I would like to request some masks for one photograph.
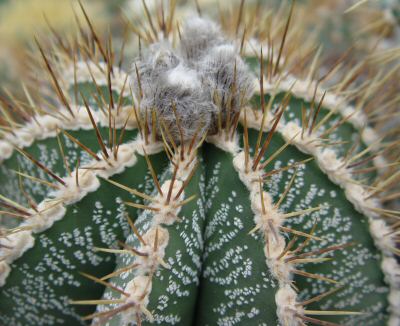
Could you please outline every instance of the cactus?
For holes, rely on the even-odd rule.
[[[347,67],[343,60],[319,76],[320,51],[304,42],[293,18],[293,4],[285,20],[283,11],[276,15],[242,4],[218,24],[199,15],[176,24],[173,5],[147,17],[148,26],[132,29],[138,34],[140,49],[128,75],[118,63],[110,39],[102,40],[83,8],[84,17],[90,31],[89,35],[82,33],[75,43],[65,42],[51,54],[37,42],[41,58],[41,79],[46,72],[51,83],[37,82],[43,96],[32,92],[32,86],[24,89],[28,103],[8,102],[2,109],[2,138],[0,142],[0,204],[2,217],[0,239],[0,325],[84,325],[91,321],[93,325],[168,324],[191,325],[400,325],[399,313],[398,212],[385,206],[397,196],[398,162],[388,162],[398,143],[376,135],[368,120],[380,112],[370,108],[377,104],[396,105],[385,93],[393,75],[382,70],[366,84],[359,81],[366,65],[357,66],[338,78]]]

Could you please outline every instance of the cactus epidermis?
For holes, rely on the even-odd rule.
[[[39,46],[44,66],[52,80],[54,99],[43,97],[40,109],[24,124],[5,113],[8,126],[0,143],[2,163],[0,169],[2,214],[1,245],[0,278],[0,325],[79,325],[93,319],[93,324],[126,325],[130,324],[267,325],[341,324],[398,325],[398,267],[396,261],[396,233],[391,220],[399,213],[382,207],[378,197],[399,173],[388,174],[378,138],[366,122],[366,117],[361,110],[350,105],[340,93],[325,92],[319,83],[293,75],[287,67],[290,60],[282,59],[287,28],[276,60],[267,44],[259,52],[248,50],[245,33],[241,42],[229,41],[216,24],[201,17],[190,18],[178,33],[173,24],[155,26],[149,17],[154,34],[148,35],[149,50],[142,49],[132,68],[131,76],[113,65],[112,50],[90,29],[95,46],[86,59],[61,48],[55,61]],[[84,39],[78,45],[83,49],[94,44]],[[30,109],[37,106],[26,89]],[[176,48],[173,41],[179,33],[180,41]],[[309,69],[314,73],[316,59]]]

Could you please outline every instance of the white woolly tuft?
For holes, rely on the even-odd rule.
[[[204,132],[209,129],[211,123],[212,115],[216,113],[217,109],[211,100],[210,94],[201,87],[193,88],[188,85],[183,85],[174,78],[172,84],[167,73],[167,76],[163,76],[156,81],[149,91],[149,96],[143,98],[140,106],[141,114],[149,116],[147,120],[151,122],[150,116],[153,109],[156,109],[157,119],[157,128],[158,136],[160,136],[162,128],[167,129],[177,143],[181,143],[181,136],[179,126],[182,130],[183,141],[190,140],[198,129],[201,128],[200,135]]]
[[[169,70],[176,67],[180,61],[178,57],[174,53],[169,44],[165,42],[159,42],[151,45],[147,51],[140,57],[135,59],[132,68],[132,88],[137,98],[141,99],[142,94],[144,96],[149,95],[147,91],[151,89],[152,84],[164,73]]]
[[[135,60],[132,69],[132,88],[140,102],[140,111],[144,121],[148,121],[150,131],[152,127],[152,112],[155,111],[157,119],[156,124],[157,137],[161,138],[163,132],[162,127],[166,129],[176,143],[189,141],[197,132],[200,138],[204,132],[216,133],[219,112],[221,112],[221,122],[224,127],[229,109],[232,118],[237,114],[253,93],[253,77],[245,63],[240,57],[238,51],[233,45],[223,38],[219,27],[211,21],[198,17],[194,17],[185,22],[179,51],[174,51],[171,45],[165,41],[151,45],[145,54]]]
[[[188,89],[197,89],[201,87],[200,80],[197,71],[184,66],[183,64],[179,64],[178,66],[173,69],[169,70],[167,74],[168,82],[171,86],[181,87]]]
[[[221,109],[223,121],[226,117],[229,109],[231,116],[239,112],[253,94],[254,90],[254,79],[248,67],[241,58],[237,49],[231,44],[223,44],[215,47],[210,50],[209,54],[202,59],[199,65],[199,69],[203,75],[214,97],[217,106]]]
[[[223,37],[219,26],[211,20],[196,16],[192,16],[185,21],[183,25],[180,48],[182,56],[191,64],[195,64],[195,61],[199,60],[205,53],[210,48],[223,43],[226,42]]]

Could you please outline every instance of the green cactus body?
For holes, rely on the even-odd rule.
[[[59,80],[57,105],[63,108],[55,113],[40,114],[29,124],[6,134],[1,141],[0,198],[3,216],[0,243],[0,325],[86,325],[90,319],[93,325],[253,325],[399,325],[398,305],[399,287],[395,223],[389,218],[398,217],[399,212],[382,208],[377,196],[379,189],[392,181],[391,177],[377,181],[386,172],[379,141],[362,112],[337,95],[324,92],[318,83],[290,76],[283,70],[270,78],[253,76],[255,92],[248,106],[240,102],[240,110],[231,115],[220,109],[217,131],[196,133],[187,140],[177,112],[179,102],[174,107],[175,121],[162,120],[158,130],[158,113],[139,113],[145,99],[131,96],[129,85],[145,94],[147,85],[135,85],[133,79],[147,72],[139,66],[131,77],[112,65],[111,54],[106,63],[92,59],[93,63],[71,60],[71,66],[59,65],[67,71]],[[259,69],[259,59],[243,50],[247,61],[256,74]],[[235,97],[235,80],[228,96]],[[357,173],[363,159],[365,172]],[[96,49],[100,50],[98,38],[94,37]],[[221,105],[221,100],[214,97],[214,105]],[[191,75],[196,68],[190,68],[184,72]],[[175,53],[165,52],[171,61]],[[261,66],[271,67],[267,60]]]

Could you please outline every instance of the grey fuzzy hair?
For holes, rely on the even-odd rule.
[[[193,16],[195,17],[190,17],[184,22],[182,32],[180,46],[180,52],[182,56],[189,64],[196,65],[197,61],[203,57],[211,47],[223,44],[226,42],[222,34],[219,26],[211,20]]]
[[[164,133],[166,139],[170,135],[176,143],[180,143],[182,136],[184,141],[192,139],[196,132],[201,135],[209,129],[213,118],[218,110],[212,101],[209,93],[206,89],[202,88],[199,80],[193,80],[193,85],[187,85],[171,78],[174,74],[173,70],[168,74],[164,74],[151,85],[151,96],[144,97],[140,105],[141,114],[150,114],[154,109],[157,116],[157,130]],[[182,74],[186,70],[188,74],[194,72],[187,68],[182,67]]]
[[[239,112],[241,108],[250,99],[253,94],[254,88],[254,79],[248,67],[241,58],[233,45],[228,44],[224,44],[212,48],[209,54],[204,57],[199,64],[201,73],[204,77],[204,81],[212,92],[213,99],[221,110],[222,120],[226,119],[229,110],[232,116]]]
[[[137,98],[144,96],[145,97],[152,94],[152,84],[163,74],[169,70],[174,68],[179,64],[180,60],[176,55],[168,43],[164,42],[160,42],[151,45],[143,55],[134,60],[132,70],[132,88]]]
[[[163,132],[172,137],[174,142],[190,141],[197,131],[200,138],[205,132],[212,133],[217,132],[217,123],[219,114],[223,127],[226,121],[229,109],[232,116],[240,112],[241,107],[249,100],[253,93],[253,83],[254,77],[245,63],[240,56],[237,48],[223,36],[218,25],[207,19],[196,17],[190,17],[183,25],[181,41],[177,49],[173,49],[171,45],[166,41],[153,44],[144,52],[142,56],[135,59],[132,68],[132,88],[136,97],[139,101],[140,116],[149,123],[149,130],[152,130],[152,112],[155,111],[157,137],[161,138]]]

